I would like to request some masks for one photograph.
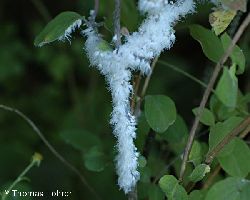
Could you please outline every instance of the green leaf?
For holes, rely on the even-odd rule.
[[[87,169],[91,171],[99,172],[103,170],[104,170],[105,166],[106,168],[107,163],[105,155],[102,151],[98,146],[94,146],[87,152],[83,154],[84,164]]]
[[[99,43],[97,48],[102,51],[111,51],[112,49],[108,42],[102,39]]]
[[[189,27],[191,36],[201,44],[203,52],[211,61],[218,62],[222,56],[224,52],[223,49],[223,47],[219,38],[210,30],[203,27],[199,25],[192,25],[190,26]]]
[[[149,198],[147,199],[152,200],[164,200],[164,196],[165,196],[164,194],[158,186],[151,184],[149,188],[148,189],[148,196]]]
[[[186,124],[182,117],[179,115],[177,115],[177,117],[173,125],[170,126],[165,132],[160,135],[162,138],[168,142],[170,149],[176,153],[176,155],[179,155],[183,150],[185,146],[188,136],[188,129]]]
[[[206,192],[208,191],[204,190],[193,190],[189,195],[189,200],[204,200],[206,195]]]
[[[246,63],[244,54],[243,53],[239,46],[235,45],[231,54],[230,57],[233,63],[237,64],[238,66],[236,74],[240,74],[244,73],[245,67],[245,63]],[[232,42],[232,40],[228,34],[226,33],[225,33],[221,36],[221,40],[224,50],[226,51]]]
[[[239,117],[232,117],[227,120],[223,122],[219,122],[214,126],[210,129],[209,138],[209,149],[210,151],[221,142],[223,138],[231,132],[243,119]],[[230,154],[232,149],[230,146],[232,146],[235,144],[233,143],[228,143],[224,148],[218,155],[219,156],[223,156],[228,155]],[[229,147],[226,147],[228,146],[229,144]]]
[[[230,70],[229,71],[227,67],[224,67],[223,73],[218,83],[215,91],[218,98],[222,103],[228,107],[235,108],[237,102],[238,90],[238,82],[237,78],[234,73],[234,67],[230,68]]]
[[[210,166],[205,164],[201,164],[197,166],[190,175],[189,178],[189,180],[193,182],[197,182],[201,180],[205,177],[206,174],[210,172]]]
[[[195,166],[199,165],[201,162],[203,158],[202,152],[202,148],[201,144],[197,141],[194,141],[194,142],[191,149],[189,156],[189,162],[192,162],[194,165]]]
[[[163,138],[170,143],[174,143],[182,141],[187,139],[188,135],[188,129],[186,124],[182,117],[179,115],[177,115],[177,117],[175,121],[162,135]]]
[[[233,177],[230,177],[218,182],[214,184],[208,192],[206,197],[205,200],[249,200],[250,194],[250,181],[245,179]]]
[[[247,175],[250,171],[250,150],[247,144],[242,140],[238,138],[235,138],[234,141],[235,144],[233,145],[231,150],[230,151],[231,153],[224,156],[217,157],[221,166],[229,175],[237,177],[246,177]]]
[[[75,12],[68,11],[64,11],[66,12],[63,12],[58,15],[48,23],[39,35],[35,38],[34,45],[40,47],[56,40],[62,40],[68,37],[70,37],[70,33],[76,28],[81,25],[81,21],[82,21],[84,17]]]
[[[159,182],[160,187],[166,195],[169,200],[188,200],[188,196],[187,193],[184,188],[180,185],[178,181],[174,176],[170,175],[166,175],[162,177]]]
[[[202,123],[208,126],[213,126],[215,123],[215,119],[213,113],[208,109],[206,108],[205,107],[201,113],[201,115],[200,119],[201,123]],[[192,110],[195,115],[197,116],[198,114],[199,108],[195,108]]]
[[[237,105],[235,108],[231,108],[226,106],[218,99],[216,95],[213,94],[210,99],[209,105],[210,109],[213,113],[216,119],[216,121],[224,121],[229,118],[233,116],[245,117],[245,113],[249,112],[248,111],[248,108],[246,100],[246,97],[242,95],[242,93],[238,90]]]
[[[145,97],[145,114],[147,121],[152,129],[157,132],[161,133],[167,130],[169,126],[173,124],[175,122],[176,118],[176,108],[174,103],[169,97],[162,95],[150,95]]]

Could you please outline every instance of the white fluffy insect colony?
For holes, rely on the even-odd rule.
[[[103,42],[102,38],[95,30],[90,27],[83,31],[84,34],[87,38],[85,48],[90,59],[91,65],[96,66],[106,78],[112,95],[113,107],[111,122],[114,134],[118,140],[117,144],[118,154],[116,159],[117,173],[119,177],[118,182],[119,186],[127,193],[131,191],[139,179],[139,173],[137,170],[139,153],[138,153],[133,141],[136,136],[136,123],[135,118],[131,113],[130,102],[130,98],[132,91],[131,79],[132,71],[138,70],[147,75],[151,71],[150,66],[150,62],[164,50],[170,49],[175,40],[173,26],[183,16],[194,11],[194,4],[193,0],[178,0],[174,3],[170,3],[165,0],[139,0],[139,9],[143,14],[147,14],[147,17],[139,28],[138,32],[135,32],[130,35],[126,36],[126,42],[117,49],[113,50],[101,50],[99,45]]]

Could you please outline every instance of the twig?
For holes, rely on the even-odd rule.
[[[173,65],[161,60],[160,60],[157,62],[165,66],[170,68],[175,71],[183,75],[197,83],[201,85],[202,87],[207,88],[207,85],[203,82],[194,76],[179,68]],[[214,90],[213,91],[214,93]]]
[[[114,17],[113,15],[114,19],[114,25],[115,43],[116,49],[117,47],[118,49],[121,44],[121,37],[120,28],[121,30],[120,25],[120,20],[121,4],[121,0],[115,0],[115,4]]]
[[[241,138],[245,138],[247,136],[250,131],[250,125],[248,125],[248,127],[241,133],[239,137]]]
[[[40,153],[35,153],[32,158],[31,162],[29,164],[24,170],[16,179],[8,188],[3,194],[1,200],[5,200],[12,189],[20,182],[25,179],[25,175],[29,172],[32,167],[36,165],[39,166],[40,163],[42,159],[42,155],[38,154]]]
[[[226,145],[236,136],[246,128],[249,126],[250,122],[250,116],[249,116],[235,128],[225,137],[224,137],[222,141],[220,141],[211,151],[210,150],[206,156],[205,163],[209,165],[210,165],[214,158],[223,148]]]
[[[154,59],[151,65],[151,74],[146,77],[141,93],[138,96],[139,98],[137,102],[135,110],[135,114],[133,114],[137,117],[138,116],[140,112],[141,102],[142,102],[144,97],[145,97],[147,89],[148,89],[148,86],[151,79],[151,77],[155,68],[157,62],[159,57],[158,57],[154,58]],[[142,76],[142,74],[139,75]]]
[[[213,172],[211,173],[210,174],[207,179],[202,188],[205,189],[206,189],[210,186],[214,179],[220,171],[221,170],[221,166],[218,164],[215,168]],[[243,139],[244,138],[245,138],[250,131],[250,125],[248,125],[248,126],[239,136],[239,138]],[[210,163],[211,165],[211,162]]]
[[[180,171],[180,175],[179,180],[182,181],[185,172],[189,154],[193,143],[196,131],[198,127],[202,110],[204,109],[211,92],[214,86],[216,80],[223,65],[226,61],[230,55],[233,49],[233,48],[240,38],[247,26],[249,25],[250,21],[250,12],[240,26],[233,39],[232,42],[220,60],[216,65],[212,75],[209,81],[208,86],[204,93],[200,104],[198,113],[195,118],[193,125],[191,129],[186,147],[185,147],[183,159]]]
[[[101,199],[94,190],[87,182],[86,180],[80,172],[79,170],[78,170],[71,164],[59,153],[57,151],[48,141],[40,130],[34,123],[31,119],[30,119],[24,114],[18,110],[7,106],[3,105],[0,104],[0,109],[1,109],[15,113],[27,122],[30,126],[40,138],[52,153],[56,157],[66,166],[79,177],[81,181],[96,198],[96,199],[100,200]]]
[[[95,0],[94,13],[94,17],[93,15],[94,21],[98,13],[99,7],[99,0]]]
[[[153,72],[159,57],[156,57],[153,61],[151,67],[151,74],[147,76],[147,77],[144,83],[140,97],[141,98],[143,98],[145,96],[149,83],[151,79],[152,73]]]
[[[139,90],[142,77],[142,74],[141,73],[135,77],[133,85],[134,90],[131,101],[131,112],[134,116],[136,114],[135,111],[137,100]]]
[[[213,172],[213,173],[210,174],[207,179],[202,188],[202,189],[206,189],[209,188],[209,187],[212,183],[214,179],[219,173],[221,169],[221,166],[218,164],[215,168]]]

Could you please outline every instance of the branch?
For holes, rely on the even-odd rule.
[[[217,164],[214,170],[208,177],[202,188],[203,189],[208,189],[212,183],[214,179],[219,173],[221,169],[221,167],[218,163],[218,166]]]
[[[203,82],[194,76],[188,73],[180,68],[177,67],[173,65],[162,60],[159,60],[158,63],[159,63],[167,67],[168,67],[173,70],[179,73],[192,80],[200,85],[205,88],[207,88],[207,87],[206,83]],[[215,92],[213,89],[212,92]]]
[[[94,21],[98,13],[99,7],[99,0],[95,0],[94,13],[94,17],[93,15]]]
[[[213,172],[211,172],[204,184],[202,188],[202,189],[206,189],[210,186],[214,179],[219,173],[221,169],[221,167],[219,164],[214,168]],[[242,132],[239,136],[239,138],[244,139],[250,131],[250,125],[246,126],[246,127],[244,131],[242,131]],[[209,164],[210,164],[213,162],[211,161]],[[236,136],[239,134],[234,135]],[[241,126],[241,125],[242,124],[238,125]]]
[[[223,140],[219,142],[220,143],[216,145],[206,156],[205,163],[209,165],[211,164],[214,158],[224,147],[226,145],[236,136],[241,132],[247,128],[249,126],[250,122],[250,116],[244,120],[244,121],[240,123],[240,125],[233,129],[227,136],[223,138]]]
[[[20,111],[16,109],[3,105],[0,104],[0,109],[4,109],[3,110],[15,113],[27,122],[29,125],[40,138],[52,153],[56,157],[66,166],[79,177],[81,181],[89,190],[96,198],[96,199],[100,200],[101,199],[96,193],[92,187],[88,184],[85,178],[80,172],[79,170],[78,170],[63,157],[48,141],[40,130],[31,119],[30,119],[24,114]]]
[[[120,19],[121,5],[121,1],[119,0],[115,0],[115,6],[114,17],[113,15],[114,19],[114,24],[115,44],[116,48],[118,48],[121,44],[121,37],[120,28],[121,30],[120,25]]]
[[[141,92],[140,95],[136,94],[135,93],[136,97],[134,98],[139,97],[139,101],[138,99],[136,106],[134,110],[134,115],[137,117],[138,116],[140,111],[141,103],[146,94],[146,92],[148,88],[149,83],[151,79],[153,72],[158,61],[159,57],[155,57],[151,65],[151,72],[146,78]],[[139,76],[140,78],[141,79],[142,74],[141,72]],[[139,82],[138,82],[139,84],[141,83]],[[135,87],[140,87],[138,86],[137,86]]]
[[[184,151],[184,154],[182,163],[180,171],[180,175],[179,180],[182,181],[184,176],[189,155],[189,154],[191,150],[195,135],[196,131],[198,127],[202,110],[204,109],[217,78],[222,67],[230,55],[235,45],[238,41],[248,25],[249,25],[250,21],[250,13],[249,13],[239,28],[234,37],[231,44],[230,45],[220,60],[216,65],[212,75],[209,81],[208,86],[204,93],[200,104],[198,113],[195,119],[189,135],[188,141]]]

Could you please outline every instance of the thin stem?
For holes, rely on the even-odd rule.
[[[206,189],[210,186],[214,179],[219,173],[221,169],[221,166],[218,164],[213,171],[214,172],[211,172],[207,179],[202,188],[205,189]],[[239,138],[244,139],[250,131],[250,125],[248,125],[248,127],[243,131],[242,132],[239,136]]]
[[[208,86],[204,93],[200,104],[198,113],[195,118],[194,122],[189,135],[188,141],[185,148],[184,153],[183,159],[180,171],[180,175],[179,180],[182,181],[183,179],[186,168],[187,163],[189,154],[193,143],[196,131],[198,127],[202,110],[204,109],[214,85],[223,65],[226,61],[230,55],[233,49],[233,48],[240,38],[247,26],[249,25],[250,21],[250,13],[249,13],[239,28],[234,37],[231,44],[230,45],[220,60],[216,65],[212,75],[209,81]]]
[[[85,178],[80,172],[79,170],[78,170],[63,157],[48,141],[40,130],[34,123],[31,119],[30,119],[24,114],[18,110],[7,106],[3,105],[0,104],[0,109],[1,109],[15,113],[27,122],[34,131],[40,138],[49,149],[52,153],[56,157],[73,172],[79,177],[81,181],[96,198],[97,199],[101,199],[94,190],[87,182]]]
[[[206,158],[205,163],[209,165],[210,165],[215,157],[224,147],[226,145],[230,142],[231,142],[233,138],[248,127],[250,123],[250,116],[244,120],[244,121],[240,123],[240,125],[235,128],[221,141],[210,151],[208,153],[206,156]]]
[[[250,130],[250,125],[248,125],[248,127],[241,133],[239,137],[242,138],[244,138],[249,134]]]
[[[197,83],[201,85],[202,87],[207,88],[207,85],[203,82],[194,76],[179,68],[173,65],[161,60],[159,60],[158,63],[159,63],[170,68],[175,71],[183,75]]]
[[[135,185],[135,187],[132,191],[128,193],[128,200],[137,200],[138,199],[137,196],[137,188]]]
[[[121,0],[115,0],[115,4],[114,17],[113,15],[114,19],[114,27],[115,39],[116,37],[115,42],[116,49],[117,47],[118,49],[121,44],[121,36],[120,29],[121,31],[120,25],[120,21],[121,5]]]
[[[213,172],[213,173],[210,174],[207,179],[202,188],[203,189],[208,189],[212,183],[214,179],[219,173],[221,169],[221,166],[218,164],[215,168]]]
[[[140,93],[140,98],[144,98],[145,95],[148,88],[149,83],[151,79],[152,74],[154,70],[159,57],[156,57],[153,61],[151,67],[151,74],[146,77],[142,90],[141,95]]]
[[[37,160],[32,159],[32,161],[30,163],[24,170],[16,179],[3,194],[2,198],[0,199],[5,200],[10,192],[19,182],[23,180],[28,171],[30,171],[30,170],[33,166],[37,164]]]
[[[94,13],[94,17],[93,15],[94,21],[98,13],[99,7],[99,0],[95,0]]]
[[[135,114],[135,111],[137,100],[139,89],[142,77],[142,76],[141,72],[139,75],[135,77],[134,83],[133,86],[134,90],[133,90],[134,92],[132,96],[131,103],[131,112],[135,117],[136,112]]]
[[[151,65],[151,74],[147,76],[143,85],[143,87],[140,94],[137,97],[139,98],[137,102],[135,110],[135,114],[133,114],[137,117],[138,116],[140,112],[141,102],[142,102],[144,97],[145,97],[147,89],[148,89],[148,86],[151,79],[151,77],[155,68],[159,57],[156,57],[153,61]],[[142,76],[142,74],[139,75]]]

